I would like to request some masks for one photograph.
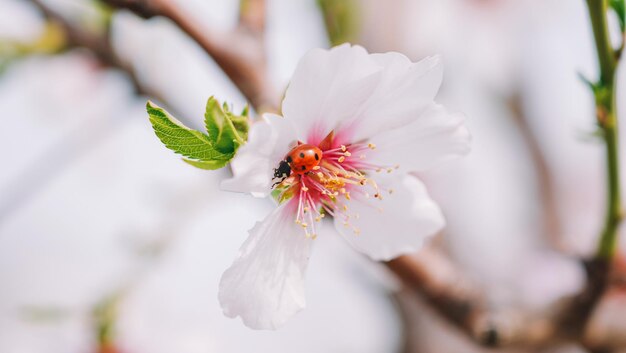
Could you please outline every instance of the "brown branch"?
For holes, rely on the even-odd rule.
[[[557,329],[552,319],[552,314],[541,317],[531,316],[525,313],[517,311],[502,312],[487,305],[484,293],[475,287],[465,279],[461,272],[452,265],[447,258],[433,249],[428,248],[423,250],[417,256],[403,256],[386,263],[387,267],[399,277],[407,287],[411,289],[451,324],[473,341],[482,346],[495,347],[513,346],[520,347],[539,347],[546,346],[554,342]]]
[[[263,35],[265,13],[263,0],[246,0],[242,1],[239,27],[230,33],[217,33],[206,28],[170,0],[102,0],[107,4],[116,8],[127,9],[145,18],[150,18],[156,16],[163,16],[171,20],[209,54],[247,99],[257,111],[275,110],[278,105],[278,98],[267,76],[266,62]]]
[[[568,251],[559,236],[561,233],[556,212],[556,202],[552,178],[550,174],[548,165],[540,145],[528,122],[522,106],[522,98],[517,93],[508,102],[516,124],[529,151],[538,176],[541,199],[542,214],[544,218],[544,232],[548,237],[553,248],[562,251]],[[583,335],[585,328],[591,317],[593,311],[607,289],[610,269],[609,262],[601,258],[590,260],[580,260],[586,271],[586,285],[581,293],[574,297],[567,309],[562,312],[555,323],[560,329],[562,335],[576,340]]]

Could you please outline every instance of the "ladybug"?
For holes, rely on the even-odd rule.
[[[301,175],[311,171],[314,168],[319,165],[323,153],[318,147],[308,144],[300,144],[292,149],[287,155],[285,159],[293,173]]]
[[[279,164],[278,168],[274,169],[274,178],[283,178],[274,185],[278,184],[291,175],[292,171],[295,174],[302,175],[311,171],[320,163],[323,153],[318,147],[310,144],[300,144],[293,148]]]

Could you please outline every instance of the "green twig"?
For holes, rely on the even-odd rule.
[[[598,257],[607,260],[611,259],[615,251],[617,243],[617,230],[623,216],[620,198],[619,163],[618,152],[618,127],[615,109],[615,77],[617,62],[617,53],[611,45],[607,23],[608,0],[587,0],[588,7],[595,40],[600,70],[600,79],[594,90],[596,105],[597,122],[603,132],[606,148],[607,182],[607,205],[605,221],[597,253]]]

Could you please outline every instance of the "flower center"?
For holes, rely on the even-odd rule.
[[[347,205],[353,196],[367,198],[383,199],[383,192],[391,194],[394,190],[381,187],[369,176],[372,172],[386,172],[390,173],[399,167],[385,167],[372,164],[367,162],[367,154],[377,147],[371,143],[358,143],[333,146],[332,142],[327,141],[328,137],[317,146],[301,144],[291,151],[298,149],[298,153],[304,149],[317,152],[319,159],[312,165],[307,165],[306,171],[300,164],[293,164],[293,158],[297,158],[290,152],[275,171],[275,177],[283,177],[275,185],[275,189],[272,194],[280,203],[296,197],[297,204],[295,222],[302,227],[306,236],[316,238],[317,234],[315,224],[319,222],[328,214],[343,221],[344,226],[351,228],[357,236],[361,230],[353,225],[351,220],[359,218],[359,214],[351,211]],[[278,171],[288,163],[296,168],[279,176]],[[332,139],[333,133],[328,135]]]

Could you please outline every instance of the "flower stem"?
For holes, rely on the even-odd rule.
[[[618,154],[618,125],[615,107],[615,76],[618,57],[619,53],[613,49],[610,40],[607,22],[608,0],[586,0],[592,25],[600,69],[600,79],[594,88],[596,106],[597,122],[603,133],[606,149],[607,183],[607,206],[605,220],[597,252],[597,257],[605,259],[611,259],[616,250],[618,227],[623,217],[620,196],[619,161]]]

